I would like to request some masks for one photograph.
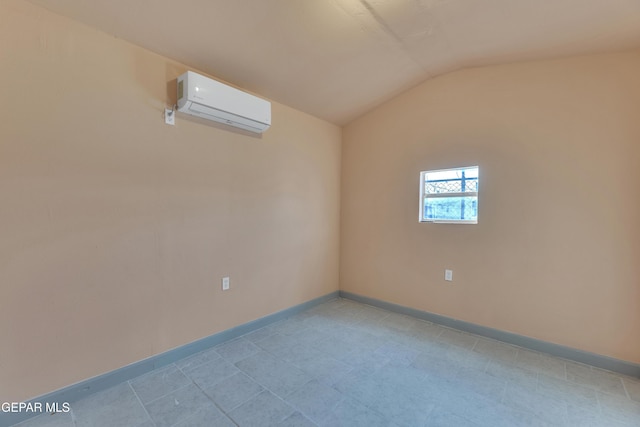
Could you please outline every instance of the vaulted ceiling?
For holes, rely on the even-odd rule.
[[[31,0],[31,2],[178,61],[235,85],[335,123],[344,124],[384,101],[426,79],[460,68],[491,64],[640,48],[640,0],[178,0]]]

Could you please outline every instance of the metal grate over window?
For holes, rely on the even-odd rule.
[[[479,170],[477,166],[461,168],[421,172],[420,179],[420,222],[451,222],[476,224],[478,216],[478,192]]]

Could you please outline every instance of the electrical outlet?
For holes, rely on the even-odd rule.
[[[165,114],[164,112],[165,119],[165,123],[169,125],[175,125],[175,111],[172,109],[165,108]]]
[[[446,269],[445,272],[445,281],[452,281],[453,279],[453,274],[452,270]]]
[[[229,290],[230,286],[230,278],[228,277],[223,277],[222,280],[222,290],[224,291]]]

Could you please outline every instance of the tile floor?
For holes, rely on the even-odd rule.
[[[22,423],[20,427],[123,426],[129,427],[246,426],[346,426],[350,427],[401,426],[613,426],[640,426],[640,380],[523,349],[343,299],[336,299],[289,318],[74,403],[69,414],[44,415]]]

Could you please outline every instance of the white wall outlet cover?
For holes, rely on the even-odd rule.
[[[230,278],[228,277],[223,277],[222,280],[222,290],[229,290],[230,286]]]
[[[452,270],[446,269],[445,272],[445,280],[448,281],[452,281],[452,279],[453,275]]]
[[[165,114],[164,112],[165,119],[165,123],[169,125],[175,125],[175,112],[173,109],[165,108]]]

